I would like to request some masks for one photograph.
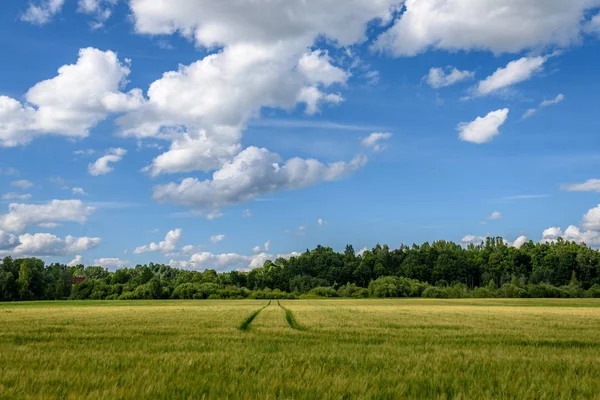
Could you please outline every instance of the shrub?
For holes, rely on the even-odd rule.
[[[310,290],[309,293],[318,297],[323,297],[327,298],[338,297],[338,292],[334,289],[331,287],[326,287],[320,286]]]
[[[444,290],[440,288],[434,286],[430,286],[423,291],[422,296],[422,297],[427,298],[449,298],[449,297],[448,293]]]

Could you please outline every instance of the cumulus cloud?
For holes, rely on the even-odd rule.
[[[448,67],[446,71],[442,68],[431,68],[427,76],[423,77],[431,87],[438,89],[438,88],[447,87],[466,80],[473,79],[475,75],[475,73],[471,71],[465,70],[462,71],[454,67]]]
[[[148,172],[153,176],[162,174],[188,172],[195,171],[209,171],[220,167],[241,151],[241,145],[237,143],[238,135],[234,133],[233,137],[223,136],[211,136],[203,131],[193,131],[184,133],[173,140],[169,150],[155,158],[150,166],[143,169]]]
[[[590,179],[583,183],[563,185],[561,187],[562,190],[573,191],[593,191],[600,192],[600,179]]]
[[[0,216],[0,229],[15,232],[21,232],[32,226],[51,223],[64,222],[73,222],[84,223],[89,215],[96,209],[93,207],[87,206],[79,200],[53,200],[45,204],[23,204],[13,203],[9,205],[8,213]]]
[[[583,228],[591,230],[600,230],[600,204],[596,207],[591,209],[584,215],[582,223]]]
[[[10,254],[34,256],[62,256],[75,254],[85,252],[98,246],[102,242],[100,238],[66,236],[64,239],[48,233],[37,233],[35,234],[26,234],[18,236],[18,244],[14,248],[10,250]]]
[[[168,184],[155,186],[153,197],[156,201],[163,203],[170,203],[215,210],[233,204],[252,200],[258,196],[281,190],[293,190],[313,185],[325,181],[333,181],[341,179],[365,165],[366,157],[358,157],[349,162],[338,162],[327,165],[313,159],[291,158],[281,165],[281,157],[263,148],[248,147],[237,155],[232,161],[213,173],[212,179],[201,181],[195,178],[185,178],[178,184],[173,182]]]
[[[57,14],[61,11],[64,4],[65,0],[42,0],[37,4],[31,3],[26,11],[21,17],[22,20],[37,25],[43,25],[47,23]]]
[[[98,266],[100,266],[107,269],[115,269],[128,267],[130,263],[128,260],[123,260],[119,258],[98,258],[100,259],[95,259],[94,264]]]
[[[104,119],[109,111],[104,103],[105,98],[118,92],[130,72],[129,66],[121,63],[114,52],[110,51],[105,52],[94,48],[87,48],[79,50],[79,58],[75,64],[65,65],[59,68],[57,77],[37,83],[25,95],[25,104],[9,97],[0,96],[0,146],[9,147],[26,144],[36,137],[44,135],[57,135],[75,138],[87,137],[91,128]]]
[[[541,71],[545,62],[549,58],[545,56],[539,56],[537,57],[524,57],[518,60],[510,62],[506,67],[498,69],[490,76],[478,83],[476,90],[476,94],[482,96],[504,89],[529,79],[536,73]]]
[[[235,253],[230,253],[216,254],[208,252],[200,252],[192,255],[189,261],[181,261],[171,260],[168,264],[181,268],[200,271],[208,269],[213,269],[217,271],[222,271],[239,270],[248,271],[257,268],[262,267],[267,260],[274,261],[279,258],[283,258],[288,259],[292,257],[297,257],[301,253],[294,252],[286,254],[279,254],[275,255],[264,252],[252,255],[242,255]]]
[[[387,147],[387,145],[380,142],[390,139],[393,135],[390,133],[372,133],[362,140],[361,143],[363,147],[371,148],[373,151],[378,152],[385,150]]]
[[[77,187],[73,187],[71,190],[73,194],[74,195],[78,195],[83,196],[87,195],[87,194],[83,188]]]
[[[527,243],[529,240],[525,235],[521,235],[513,242],[509,245],[516,248],[520,248],[523,244]]]
[[[571,224],[564,232],[560,227],[552,227],[544,230],[541,242],[543,243],[552,242],[561,237],[565,240],[570,241],[574,241],[580,243],[584,243],[590,246],[598,248],[600,247],[600,204],[598,206],[589,210],[583,217],[580,228]]]
[[[497,54],[506,52],[515,53],[523,50],[547,46],[567,46],[578,40],[584,27],[585,13],[600,4],[599,0],[548,0],[544,1],[534,0],[406,0],[404,4],[405,12],[399,15],[392,27],[378,37],[374,47],[397,56],[413,56],[433,48],[450,51],[467,50],[488,50]]]
[[[488,113],[485,117],[477,117],[474,121],[467,123],[460,123],[457,129],[460,133],[460,140],[471,142],[471,143],[482,144],[491,141],[493,137],[500,134],[499,128],[504,124],[508,116],[509,110],[507,108]]]
[[[67,266],[72,266],[83,265],[83,257],[80,255],[76,255],[74,259],[67,263]]]
[[[214,235],[210,237],[211,242],[215,243],[215,244],[222,241],[226,239],[226,235],[222,234],[217,234],[219,235]]]
[[[107,174],[113,171],[114,167],[110,164],[120,162],[127,153],[126,149],[118,148],[110,148],[105,155],[97,159],[94,163],[90,163],[88,166],[88,171],[90,175],[94,176],[98,176]]]
[[[573,241],[579,243],[584,243],[593,247],[600,247],[600,232],[591,230],[583,231],[579,228],[573,225],[571,225],[563,232],[560,227],[552,227],[545,230],[543,232],[541,243],[550,243],[555,241],[559,238],[562,238],[567,241]]]
[[[549,100],[545,100],[540,103],[539,108],[534,108],[528,109],[522,118],[524,119],[533,116],[539,109],[558,104],[564,101],[565,97],[563,94],[559,94],[553,99]]]
[[[332,61],[327,52],[322,50],[316,50],[314,51],[303,55],[298,64],[299,69],[305,76],[311,84],[316,84],[321,83],[326,87],[336,83],[343,84],[346,82],[349,77],[349,73],[338,67],[332,65]]]
[[[166,235],[164,241],[157,243],[153,242],[148,245],[139,246],[134,250],[134,254],[138,254],[150,252],[159,252],[166,255],[175,252],[180,239],[181,239],[182,230],[178,228],[170,231]]]

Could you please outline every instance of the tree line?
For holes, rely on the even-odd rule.
[[[47,264],[36,258],[4,258],[0,267],[0,301],[84,299],[112,300],[155,299],[252,299],[339,297],[361,298],[406,297],[456,298],[481,297],[600,297],[600,252],[585,245],[560,239],[551,243],[535,243],[530,241],[517,248],[508,246],[501,237],[488,239],[479,245],[462,246],[453,242],[439,241],[410,247],[403,245],[393,251],[386,245],[379,245],[358,255],[350,244],[343,253],[335,252],[332,248],[320,246],[289,259],[279,258],[249,272],[234,271],[218,273],[211,268],[202,272],[177,269],[164,264],[151,264],[120,269],[113,272],[99,266],[69,266],[57,263]]]

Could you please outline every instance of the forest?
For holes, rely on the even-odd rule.
[[[344,253],[335,252],[332,248],[319,246],[290,259],[278,258],[248,272],[235,271],[220,272],[210,269],[201,272],[173,268],[164,264],[149,264],[109,271],[99,266],[71,266],[55,263],[46,265],[41,259],[5,257],[0,265],[0,301],[55,300],[215,299],[285,299],[334,297],[365,298],[423,297],[428,298],[563,298],[600,297],[600,252],[585,245],[560,239],[551,243],[536,243],[530,241],[517,248],[508,246],[501,237],[488,239],[479,245],[470,244],[466,247],[447,241],[438,241],[410,247],[403,245],[392,251],[386,244],[357,254],[351,245],[346,246]]]

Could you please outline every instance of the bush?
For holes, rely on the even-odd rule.
[[[528,294],[528,297],[535,298],[560,298],[561,294],[560,290],[554,286],[544,283],[537,284],[533,284],[527,285],[526,290]]]
[[[497,292],[499,297],[506,298],[523,298],[528,297],[528,292],[524,289],[519,287],[512,283],[507,283],[502,286]]]
[[[325,287],[322,286],[311,289],[308,294],[317,296],[318,297],[323,297],[327,298],[338,297],[338,292],[334,289],[331,287]]]
[[[474,298],[492,298],[497,297],[496,292],[495,290],[491,289],[488,287],[477,287],[471,292],[471,296]]]
[[[423,291],[422,296],[422,297],[427,298],[439,298],[437,299],[443,298],[441,299],[449,298],[449,296],[447,292],[441,288],[436,287],[434,286],[430,286]]]
[[[347,284],[338,288],[338,294],[340,297],[353,298],[361,298],[368,297],[368,290],[360,287],[353,283],[347,283]]]

